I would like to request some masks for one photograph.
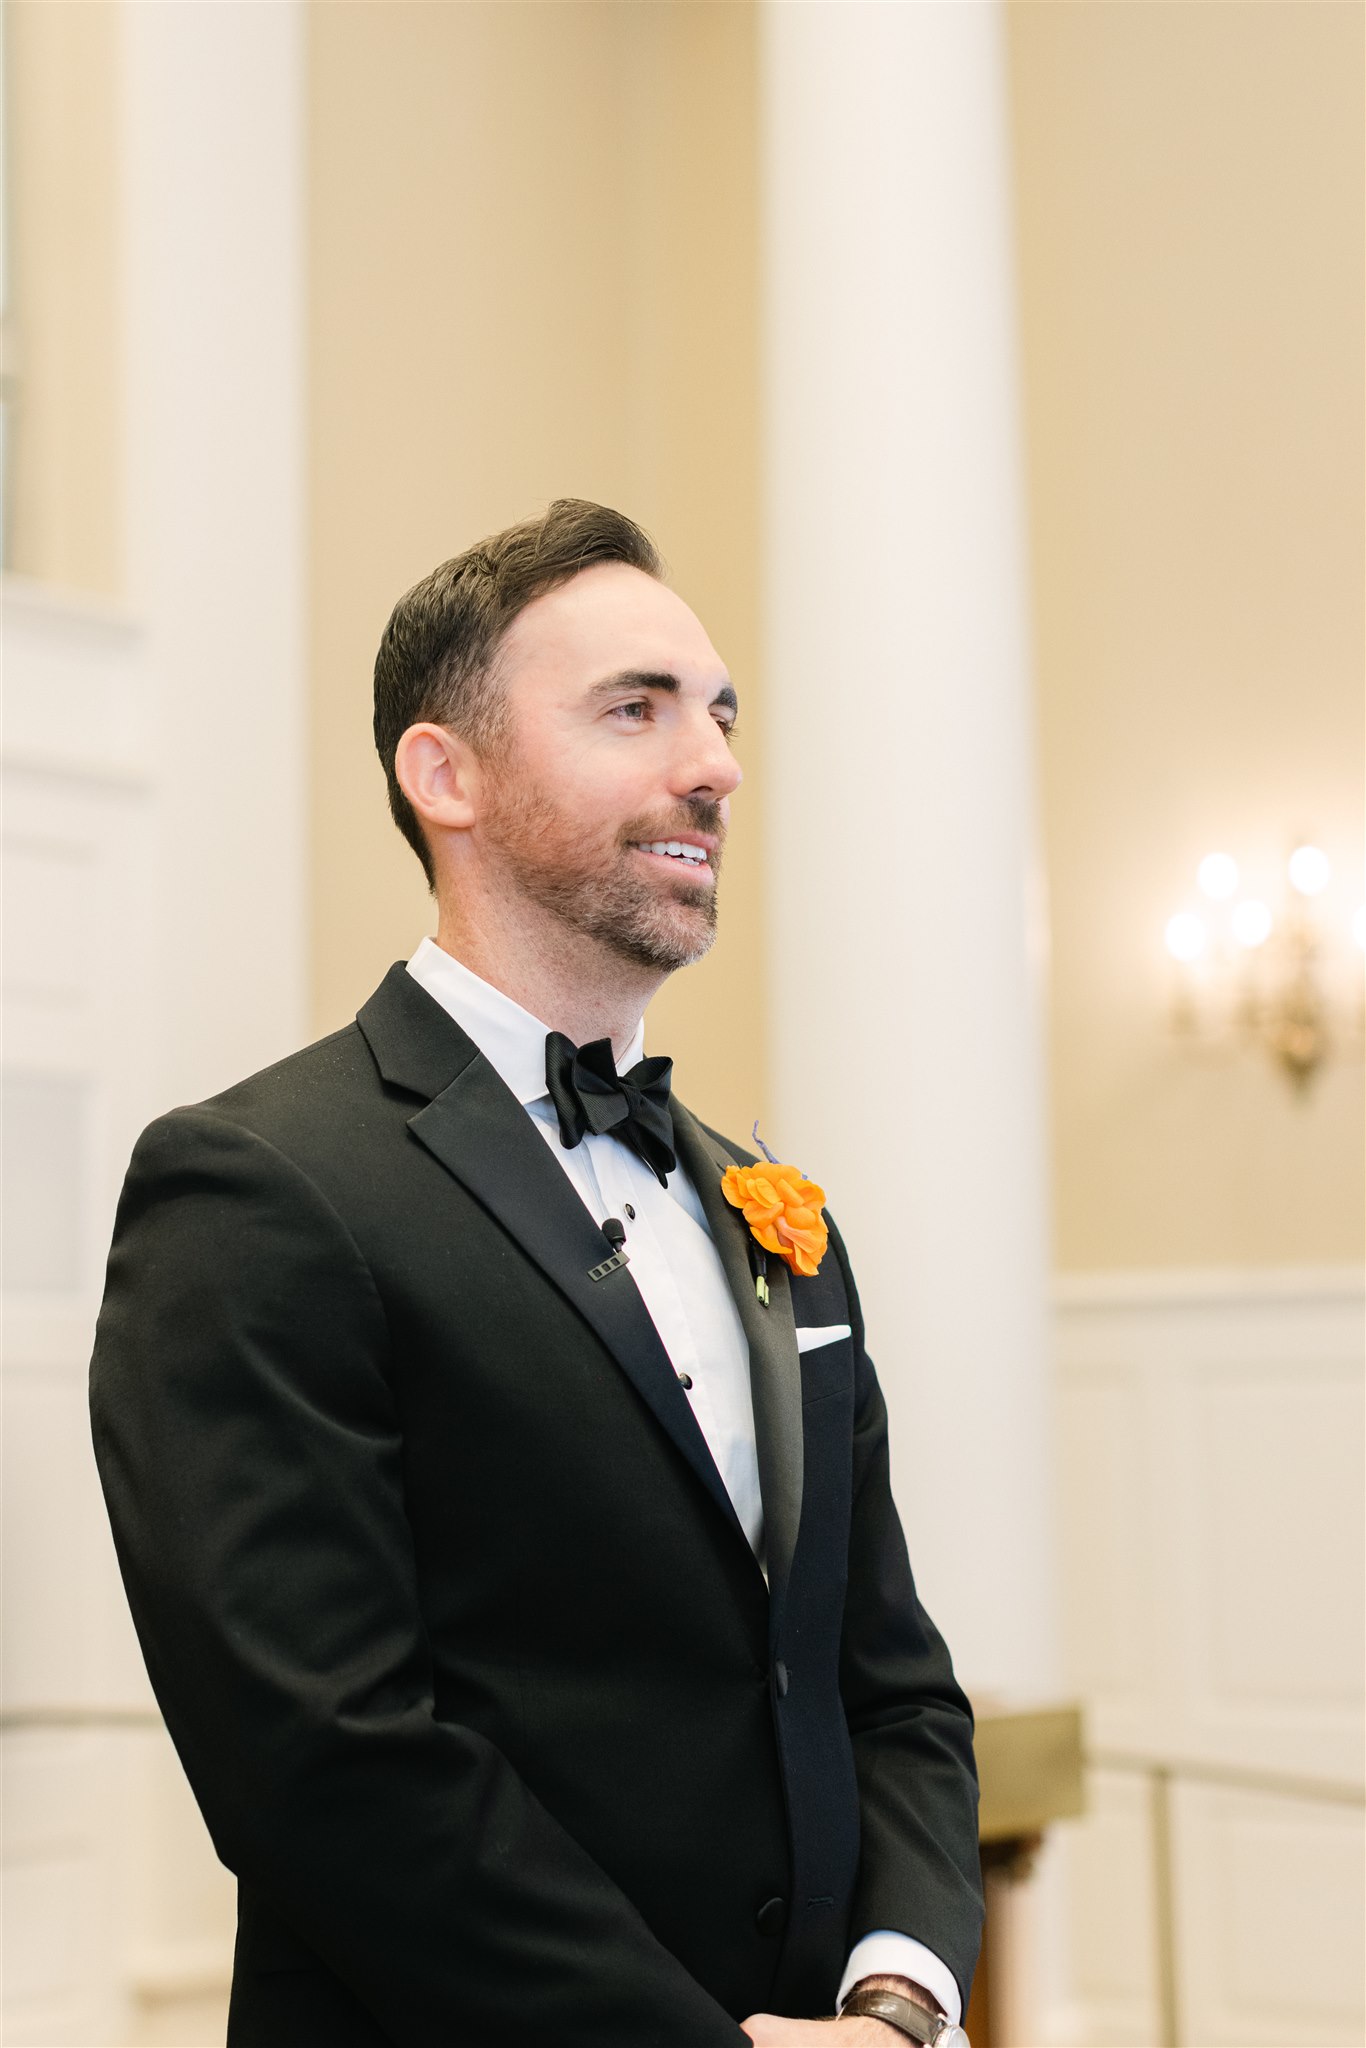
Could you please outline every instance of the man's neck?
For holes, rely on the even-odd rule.
[[[621,959],[597,941],[568,931],[556,922],[531,917],[511,928],[506,918],[476,919],[441,906],[435,944],[576,1046],[609,1037],[616,1057],[621,1058],[634,1037],[648,1002],[667,976]]]

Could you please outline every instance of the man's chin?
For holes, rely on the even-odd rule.
[[[711,949],[716,937],[715,926],[701,932],[683,933],[622,934],[616,942],[616,949],[625,957],[640,965],[662,972],[671,973],[698,961]]]
[[[715,941],[717,920],[716,884],[680,876],[659,877],[617,866],[609,875],[576,874],[567,860],[552,868],[542,862],[509,864],[509,878],[516,889],[556,916],[569,935],[588,940],[635,967],[659,974],[669,974],[703,957]]]
[[[612,931],[601,933],[617,952],[634,963],[660,972],[673,972],[704,957],[715,942],[718,930],[711,890],[706,891],[707,900],[688,915],[679,904],[672,915],[659,915],[662,906],[651,906],[651,914],[620,921]],[[690,891],[696,897],[701,891]]]

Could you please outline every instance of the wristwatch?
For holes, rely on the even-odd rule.
[[[948,2021],[945,2016],[899,1994],[885,1990],[868,1988],[855,1990],[841,2007],[840,2018],[848,2015],[873,2017],[885,2021],[925,2048],[970,2048],[968,2037],[962,2028]]]

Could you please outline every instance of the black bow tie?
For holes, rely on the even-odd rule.
[[[621,1076],[616,1071],[610,1039],[603,1038],[578,1048],[561,1033],[551,1032],[546,1039],[546,1077],[548,1090],[558,1115],[562,1146],[571,1150],[588,1134],[609,1134],[625,1143],[649,1165],[663,1187],[676,1164],[669,1104],[672,1059],[664,1057],[645,1058]]]

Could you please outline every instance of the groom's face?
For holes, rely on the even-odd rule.
[[[527,606],[507,632],[496,658],[510,713],[506,740],[487,765],[477,833],[501,881],[555,914],[571,930],[600,941],[638,964],[668,972],[705,953],[715,934],[717,875],[728,822],[728,799],[742,777],[730,747],[737,702],[725,669],[697,618],[675,593],[644,573],[618,563],[596,565]]]

